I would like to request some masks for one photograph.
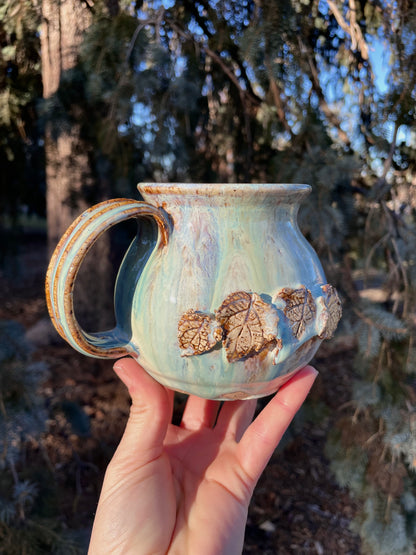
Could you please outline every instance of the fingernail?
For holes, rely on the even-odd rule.
[[[122,358],[123,359],[119,359],[113,364],[113,369],[117,375],[126,386],[129,390],[131,384],[131,380],[130,373],[128,366],[126,363],[126,359]]]
[[[124,359],[119,359],[114,363],[113,368],[116,373],[118,373],[119,371],[123,371],[124,367]]]

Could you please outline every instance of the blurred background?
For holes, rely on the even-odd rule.
[[[128,394],[112,373],[111,362],[84,358],[60,340],[49,322],[42,289],[48,258],[65,229],[84,209],[99,201],[117,196],[138,198],[137,181],[259,182],[309,182],[314,191],[300,212],[300,227],[320,256],[329,282],[336,286],[343,300],[344,316],[335,338],[320,349],[314,362],[321,373],[309,399],[264,473],[250,507],[244,553],[414,555],[416,538],[416,168],[416,4],[410,0],[198,0],[133,2],[128,0],[3,0],[0,6],[0,554],[85,553],[104,470],[120,438],[129,409]],[[113,324],[111,292],[120,258],[136,231],[134,224],[121,226],[101,238],[87,258],[76,284],[76,312],[83,326],[95,332]],[[185,398],[178,395],[174,414],[179,414]]]

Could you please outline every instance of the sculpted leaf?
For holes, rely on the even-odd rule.
[[[207,314],[192,309],[184,313],[180,319],[178,325],[178,335],[179,345],[182,350],[181,356],[189,356],[201,354],[211,350],[222,338],[222,329],[211,315]]]
[[[299,340],[305,331],[307,325],[314,321],[316,314],[316,306],[311,293],[307,288],[303,286],[297,289],[285,288],[280,291],[278,296],[284,300],[286,304],[283,312],[290,322],[293,334]]]
[[[277,338],[276,341],[275,346],[273,350],[273,365],[279,364],[278,363],[278,359],[279,353],[280,353],[283,346],[283,343],[281,339]]]
[[[262,300],[258,294],[238,291],[228,295],[216,313],[217,319],[224,329],[225,335],[224,345],[227,355],[227,360],[231,362],[255,355],[277,340],[276,335],[279,318],[276,308],[270,304]]]
[[[340,299],[336,290],[332,285],[328,284],[321,287],[323,294],[323,302],[324,306],[321,312],[318,333],[319,338],[324,339],[328,339],[332,338],[340,320],[342,315],[342,308]]]

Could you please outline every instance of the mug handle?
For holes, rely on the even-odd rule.
[[[76,276],[83,260],[90,249],[101,235],[115,224],[131,218],[150,217],[155,219],[159,229],[158,239],[155,248],[160,248],[167,245],[170,233],[170,224],[168,218],[161,209],[144,202],[128,199],[112,199],[98,204],[88,209],[77,218],[67,230],[59,242],[52,256],[47,270],[45,286],[46,298],[49,314],[54,325],[59,334],[74,348],[83,354],[97,358],[117,358],[131,354],[122,338],[117,327],[112,330],[100,333],[87,333],[79,325],[74,314],[73,293]]]

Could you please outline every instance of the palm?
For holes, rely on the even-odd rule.
[[[274,448],[309,389],[314,377],[309,370],[309,377],[292,384],[292,405],[286,400],[284,390],[262,412],[250,426],[256,403],[252,401],[226,402],[217,415],[219,404],[194,397],[189,398],[180,427],[170,424],[172,401],[172,394],[143,373],[134,377],[135,383],[126,380],[133,401],[131,413],[125,434],[107,471],[94,525],[89,555],[112,553],[152,554],[161,553],[178,553],[225,554],[241,553],[248,506],[254,486]],[[140,389],[142,402],[135,396]],[[130,360],[127,365],[137,364]],[[289,386],[286,395],[289,399]]]
[[[233,437],[224,437],[223,431],[205,428],[199,431],[191,431],[184,429],[176,430],[168,435],[166,451],[169,455],[170,467],[172,472],[177,508],[175,528],[173,529],[171,546],[174,552],[183,553],[241,553],[247,510],[254,484],[252,479],[245,475],[238,459],[237,444]],[[234,531],[231,544],[224,549],[230,530]],[[207,522],[214,527],[215,533],[206,533]],[[169,442],[173,434],[174,442]]]

